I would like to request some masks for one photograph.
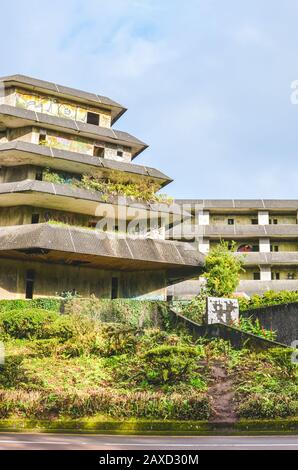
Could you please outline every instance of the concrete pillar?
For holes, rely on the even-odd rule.
[[[202,210],[198,212],[198,224],[201,225],[209,225],[209,211],[206,211]]]
[[[210,243],[209,239],[204,238],[199,241],[199,245],[198,247],[200,252],[204,253],[205,254],[209,252],[210,247]]]
[[[271,266],[261,266],[260,269],[260,280],[263,281],[270,281],[271,279]]]
[[[269,225],[269,212],[267,211],[258,211],[258,224],[261,225]]]
[[[262,253],[269,253],[270,251],[270,239],[268,238],[260,238],[259,241],[259,251]]]

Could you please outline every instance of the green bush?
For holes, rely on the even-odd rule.
[[[275,305],[284,304],[295,302],[298,302],[298,291],[284,291],[276,292],[272,291],[268,291],[261,295],[254,295],[249,299],[241,297],[238,297],[240,311],[246,311],[246,310]]]
[[[198,351],[195,347],[171,346],[163,345],[152,349],[143,354],[142,358],[144,367],[143,372],[146,379],[149,383],[161,384],[179,382],[187,379],[194,370],[196,365],[199,354]]]
[[[13,310],[32,309],[42,309],[46,310],[59,312],[60,310],[61,300],[53,298],[35,298],[37,299],[27,300],[23,299],[7,300],[6,299],[0,300],[0,313],[7,311]]]
[[[14,338],[47,338],[51,336],[50,327],[57,318],[58,316],[57,312],[53,312],[45,310],[31,308],[33,309],[9,310],[1,314],[0,319],[0,323],[2,331]]]
[[[4,365],[0,365],[0,386],[6,388],[13,388],[17,386],[21,386],[22,384],[26,382],[26,375],[25,371],[23,367],[23,358],[18,356],[6,357]]]
[[[297,415],[298,409],[298,401],[293,399],[293,397],[281,394],[266,394],[255,394],[246,398],[243,402],[240,403],[238,410],[240,417],[247,418],[272,418],[292,416]]]
[[[231,326],[234,326],[239,329],[247,333],[250,333],[264,338],[273,341],[275,341],[277,336],[276,332],[271,330],[267,330],[263,327],[261,325],[259,319],[253,319],[253,317],[246,318],[244,317],[240,317],[238,321],[234,322],[233,322]]]
[[[109,300],[111,299],[97,299],[94,295],[87,299],[79,298],[75,298],[68,300],[64,303],[64,313],[71,315],[75,313],[89,316],[102,322],[117,323],[122,323],[135,328],[168,327],[169,321],[168,306],[166,302],[160,301],[121,299]]]

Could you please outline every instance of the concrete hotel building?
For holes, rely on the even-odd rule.
[[[128,133],[113,129],[113,125],[127,109],[108,98],[20,75],[1,78],[0,102],[0,298],[31,298],[35,296],[54,296],[63,291],[76,291],[84,297],[93,294],[99,297],[110,298],[123,297],[165,299],[167,285],[186,279],[199,273],[203,262],[203,256],[197,251],[190,250],[186,242],[165,240],[164,220],[174,226],[180,215],[174,207],[143,202],[141,206],[134,200],[121,199],[75,185],[73,181],[81,181],[84,175],[114,182],[129,183],[152,182],[158,190],[172,180],[156,169],[133,164],[133,159],[148,146]],[[150,224],[144,238],[99,238],[95,226],[112,208],[116,213],[115,231],[126,222],[136,208],[140,217],[146,221],[149,213],[156,213],[155,224]],[[58,182],[51,181],[45,177],[53,172]]]
[[[276,291],[283,290],[298,290],[298,224],[297,220],[298,206],[298,200],[176,200],[177,203],[190,206],[193,217],[192,223],[199,226],[203,235],[199,247],[201,252],[206,253],[221,240],[235,241],[237,254],[245,253],[244,262],[245,273],[241,274],[241,280],[238,288],[238,292],[245,292],[249,295],[266,291],[271,289]],[[167,294],[176,298],[190,298],[200,290],[201,280],[195,279],[171,286]],[[174,238],[184,239],[178,234]]]

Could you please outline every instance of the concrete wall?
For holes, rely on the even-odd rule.
[[[277,341],[290,345],[293,341],[298,340],[298,303],[289,303],[291,304],[286,304],[249,310],[241,313],[241,316],[245,317],[249,317],[253,316],[253,318],[259,319],[261,325],[266,329],[271,329],[277,332]]]
[[[10,141],[22,141],[49,146],[67,151],[77,152],[93,156],[95,147],[99,147],[104,148],[104,153],[103,158],[130,163],[132,159],[132,155],[130,147],[97,140],[79,137],[47,129],[46,131],[35,127],[23,127],[25,128],[12,129],[8,130],[1,138],[2,143]],[[122,156],[117,155],[118,150],[122,152]],[[42,132],[42,140],[40,143],[40,132]]]
[[[90,111],[99,114],[99,125],[102,127],[111,127],[111,116],[109,110],[100,109],[93,107],[82,107],[75,103],[70,101],[48,96],[43,94],[34,94],[27,91],[26,90],[16,89],[14,94],[15,98],[15,106],[18,107],[55,116],[71,119],[83,122],[87,122],[87,111]]]
[[[216,338],[220,338],[230,342],[231,346],[237,349],[247,348],[250,349],[260,351],[272,348],[280,347],[284,347],[285,345],[265,339],[261,337],[245,332],[221,323],[217,323],[206,325],[199,325],[176,312],[172,310],[170,312],[172,325],[178,327],[180,326],[186,329],[192,336],[195,339],[203,337],[211,339]]]
[[[119,298],[139,298],[155,300],[166,300],[166,279],[165,272],[157,271],[152,272],[146,271],[131,272],[115,271],[109,271],[84,267],[79,267],[69,266],[65,264],[55,264],[12,260],[2,258],[0,261],[0,299],[4,299],[25,298],[25,286],[26,270],[31,269],[35,270],[34,293],[34,297],[40,297],[55,296],[63,291],[70,291],[74,288],[82,296],[87,297],[93,294],[99,298],[111,298],[111,278],[116,276],[119,280]]]

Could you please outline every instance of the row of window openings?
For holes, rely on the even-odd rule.
[[[228,225],[234,225],[235,223],[235,219],[229,217],[227,221]],[[278,219],[275,218],[273,219],[270,218],[269,220],[269,224],[278,224]],[[259,223],[257,218],[253,218],[252,220],[251,218],[251,224],[254,225],[258,225]]]
[[[32,299],[34,294],[35,270],[27,270],[26,272],[25,285],[25,298],[28,299]],[[111,280],[111,299],[115,299],[119,297],[119,281],[118,277],[112,277]]]
[[[271,243],[270,248],[270,252],[279,252],[279,246],[277,245],[272,245]],[[251,252],[259,252],[260,250],[260,249],[259,245],[251,245]],[[232,247],[232,243],[228,243],[228,248],[231,249]],[[237,251],[242,251],[240,250],[239,250],[240,246]],[[245,251],[244,249],[243,251]]]
[[[104,158],[105,154],[105,148],[101,146],[95,145],[94,146],[94,150],[93,154],[94,156]],[[39,144],[43,144],[44,145],[46,141],[46,137],[47,137],[46,131],[40,131],[39,136]],[[123,158],[124,153],[123,150],[117,150],[117,157]]]
[[[271,275],[271,279],[274,280],[280,280],[280,272],[272,272]],[[290,273],[287,273],[287,278],[288,280],[292,280],[296,279],[296,274],[292,272],[288,272]],[[260,272],[254,272],[253,275],[253,280],[259,280],[261,279]]]

